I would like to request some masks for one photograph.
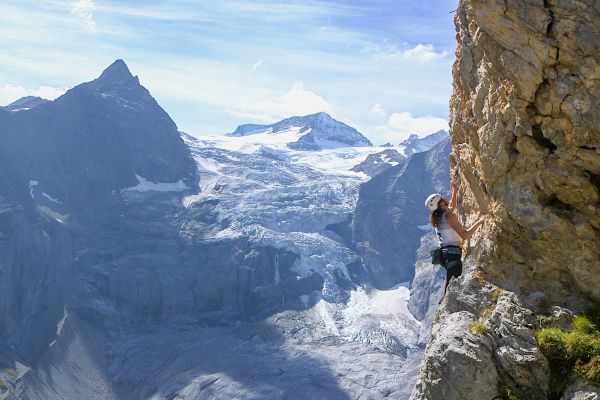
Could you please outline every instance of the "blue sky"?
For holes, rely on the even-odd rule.
[[[378,145],[388,141],[396,144],[413,132],[422,136],[445,126],[451,89],[451,68],[455,49],[453,18],[456,0],[287,1],[271,0],[240,1],[146,0],[117,1],[101,0],[0,0],[0,104],[5,105],[27,94],[51,98],[82,82],[92,80],[116,59],[122,58],[176,122],[179,129],[197,135],[227,133],[244,123],[270,123],[290,116],[325,111],[358,129]]]

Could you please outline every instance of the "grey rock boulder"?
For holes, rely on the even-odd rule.
[[[570,386],[565,392],[561,398],[561,400],[598,400],[600,397],[600,388],[592,386],[579,381]]]
[[[537,399],[547,399],[549,385],[548,362],[537,348],[534,333],[535,315],[522,305],[515,294],[498,288],[471,274],[467,263],[466,272],[457,280],[451,280],[446,297],[434,322],[430,340],[425,351],[420,375],[410,399],[490,399],[498,396],[500,387],[507,387],[511,392]]]

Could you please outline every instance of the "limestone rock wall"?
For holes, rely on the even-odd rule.
[[[471,239],[463,277],[453,283],[435,322],[417,386],[413,394],[413,399],[495,398],[503,386],[535,398],[547,398],[547,363],[537,350],[534,339],[535,315],[545,313],[554,304],[578,312],[591,302],[600,300],[600,1],[516,0],[489,1],[461,0],[456,11],[457,58],[453,68],[454,92],[450,102],[453,156],[452,169],[460,178],[459,205],[462,221],[468,226],[481,215],[489,216],[483,228]]]
[[[461,206],[468,221],[480,213],[490,215],[490,222],[481,233],[491,241],[489,254],[482,256],[481,267],[493,281],[527,294],[541,292],[550,301],[569,303],[578,300],[581,294],[600,300],[600,202],[600,6],[597,1],[540,1],[461,1],[456,16],[458,47],[453,73],[455,90],[451,102],[452,145],[457,169],[463,178],[460,192]]]

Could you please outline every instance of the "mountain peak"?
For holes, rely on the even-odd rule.
[[[409,138],[400,143],[400,146],[404,146],[404,154],[409,155],[415,153],[423,152],[428,150],[448,137],[449,137],[449,133],[444,130],[440,130],[426,136],[422,138],[415,134],[411,134]]]
[[[247,124],[241,125],[233,132],[228,134],[228,136],[244,136],[262,133],[268,131],[272,134],[286,131],[292,128],[300,128],[299,133],[307,133],[300,137],[297,142],[289,143],[288,147],[297,150],[316,150],[324,148],[351,146],[372,146],[371,142],[355,129],[342,122],[338,121],[325,112],[318,112],[318,113],[302,116],[297,116],[291,117],[270,125]]]
[[[44,99],[40,97],[32,96],[27,96],[22,98],[15,101],[7,106],[3,107],[6,111],[17,111],[28,110],[49,102],[49,100]]]
[[[96,81],[99,83],[105,84],[118,85],[126,82],[134,78],[130,71],[125,62],[121,59],[117,59],[117,60],[104,70],[100,76]]]
[[[333,119],[328,113],[321,111],[323,112],[320,112],[310,115],[310,117],[316,117],[326,119]]]

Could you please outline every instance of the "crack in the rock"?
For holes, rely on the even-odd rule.
[[[558,147],[548,138],[544,135],[540,124],[536,124],[532,126],[532,136],[535,141],[540,145],[550,150],[550,153],[554,153],[554,152]]]

